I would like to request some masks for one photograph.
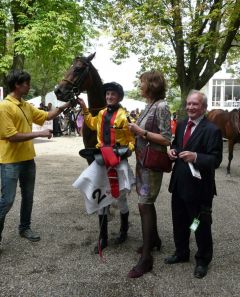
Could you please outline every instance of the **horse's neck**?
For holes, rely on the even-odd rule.
[[[98,113],[100,109],[104,108],[106,105],[106,101],[103,92],[102,87],[102,83],[97,83],[99,84],[94,84],[92,87],[87,90],[88,102],[89,109],[92,109],[92,114],[94,115]]]
[[[88,101],[88,105],[90,110],[93,115],[96,115],[99,111],[101,109],[105,107],[106,106],[106,102],[105,97],[103,93],[103,86],[101,78],[98,73],[97,71],[91,63],[90,62],[89,68],[90,66],[90,78],[91,82],[87,89]]]

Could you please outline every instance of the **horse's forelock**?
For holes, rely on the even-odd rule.
[[[87,64],[91,63],[92,60],[95,56],[96,52],[92,54],[91,53],[88,57],[84,57],[80,55],[79,55],[75,57],[75,61],[79,60],[84,63]]]
[[[89,59],[87,57],[77,56],[76,56],[73,63],[74,64],[78,62],[81,62],[85,65],[91,65],[91,62],[87,60]]]

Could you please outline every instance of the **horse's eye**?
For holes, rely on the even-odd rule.
[[[82,71],[82,68],[80,67],[75,67],[74,72],[78,73]]]

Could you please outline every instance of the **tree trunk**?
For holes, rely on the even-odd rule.
[[[14,31],[17,32],[22,28],[25,27],[20,23],[19,19],[19,15],[20,17],[22,13],[25,13],[25,9],[20,5],[20,2],[14,1],[11,5],[11,10],[14,28]],[[11,68],[14,69],[23,69],[24,65],[24,55],[23,55],[16,53],[15,49],[14,47],[13,63]],[[17,39],[14,40],[17,41]]]
[[[6,46],[7,34],[6,21],[4,18],[0,18],[0,58],[4,57],[6,53]],[[2,68],[0,71],[0,87],[3,87],[4,91],[4,97],[6,94],[6,87],[5,82],[6,78],[5,73],[5,66],[3,70]],[[1,2],[0,4],[0,8],[1,10],[4,9],[4,6]]]
[[[24,61],[25,59],[23,55],[15,54],[14,55],[13,60],[12,69],[17,69],[22,70],[24,67]]]

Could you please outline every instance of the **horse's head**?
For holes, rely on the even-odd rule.
[[[56,95],[58,100],[66,102],[69,101],[79,94],[83,91],[88,89],[91,83],[90,68],[91,61],[95,55],[95,54],[96,53],[92,54],[87,57],[76,57],[73,62],[73,63],[70,68],[67,72],[64,78],[55,89],[54,91]]]

